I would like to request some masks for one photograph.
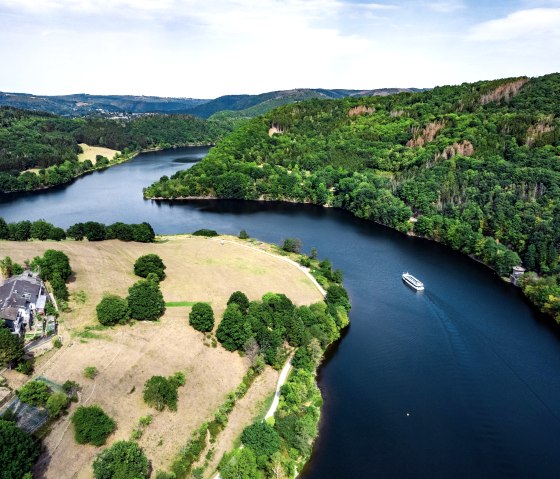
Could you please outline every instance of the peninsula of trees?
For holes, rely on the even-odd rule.
[[[361,218],[372,220],[403,232],[433,239],[479,259],[503,276],[509,274],[513,266],[522,262],[529,271],[522,283],[525,292],[540,308],[560,321],[560,287],[558,283],[560,230],[560,73],[531,79],[523,77],[442,87],[419,93],[405,93],[384,97],[348,98],[328,101],[312,100],[281,107],[248,122],[223,140],[202,162],[169,178],[165,176],[145,190],[145,198],[167,198],[211,197],[253,200],[281,200],[340,207]]]

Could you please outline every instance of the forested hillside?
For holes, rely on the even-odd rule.
[[[90,118],[68,119],[45,113],[32,112],[6,107],[0,107],[0,192],[30,190],[64,183],[93,167],[91,161],[78,162],[78,155],[81,151],[79,143],[106,147],[131,154],[135,151],[155,147],[162,148],[193,144],[210,144],[215,142],[229,130],[225,123],[205,120],[185,115],[149,115],[136,117],[130,120],[115,120]],[[39,171],[25,171],[30,169],[36,169]]]
[[[332,101],[312,100],[281,107],[249,122],[226,138],[201,162],[188,171],[179,172],[170,179],[165,177],[145,190],[145,197],[175,198],[208,196],[212,197],[307,202],[344,208],[356,215],[407,232],[433,239],[479,259],[505,276],[520,262],[540,276],[526,274],[523,287],[526,293],[540,308],[560,319],[560,288],[558,284],[560,241],[560,74],[553,74],[534,79],[517,78],[441,87],[426,92],[382,97],[348,98]]]

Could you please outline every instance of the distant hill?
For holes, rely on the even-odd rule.
[[[8,93],[0,92],[0,106],[9,106],[28,110],[48,112],[63,116],[76,117],[90,115],[98,115],[107,116],[128,113],[183,113],[210,100],[203,99],[154,97],[146,96],[114,95],[99,95],[77,94],[58,96],[45,96],[22,93]]]
[[[337,99],[349,97],[382,96],[404,92],[418,92],[424,90],[415,88],[386,88],[373,90],[319,89],[297,89],[269,92],[257,95],[226,95],[197,106],[185,112],[203,118],[207,118],[219,112],[227,112],[226,116],[243,117],[254,117],[267,112],[279,106],[300,101],[316,98],[321,99]]]
[[[233,111],[238,113],[224,115],[234,117],[252,117],[269,111],[277,106],[313,98],[334,99],[355,96],[386,95],[404,91],[413,92],[421,90],[412,88],[408,89],[388,88],[375,90],[350,90],[300,89],[270,92],[257,95],[227,95],[211,100],[203,99],[121,95],[100,95],[78,94],[55,96],[47,96],[22,93],[12,93],[0,92],[0,106],[9,106],[27,110],[48,112],[67,117],[76,117],[92,115],[101,116],[117,116],[129,114],[161,113],[168,114],[190,114],[203,118],[207,118],[216,113],[224,111]]]

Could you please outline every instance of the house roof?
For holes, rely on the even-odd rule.
[[[43,288],[42,282],[40,278],[27,271],[20,275],[9,278],[0,288],[0,318],[5,319],[16,319],[17,315],[18,308],[25,308],[31,303],[35,304]],[[12,318],[14,309],[16,312],[16,316]]]

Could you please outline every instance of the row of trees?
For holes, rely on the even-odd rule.
[[[86,239],[90,241],[99,241],[115,239],[123,241],[130,241],[147,243],[155,241],[155,233],[150,224],[145,222],[138,224],[128,224],[117,222],[107,226],[102,223],[91,221],[83,223],[77,223],[69,227],[66,231],[42,219],[33,222],[26,220],[7,224],[4,219],[0,217],[0,240],[22,241],[35,240],[50,240],[59,241],[69,238],[79,241]]]

